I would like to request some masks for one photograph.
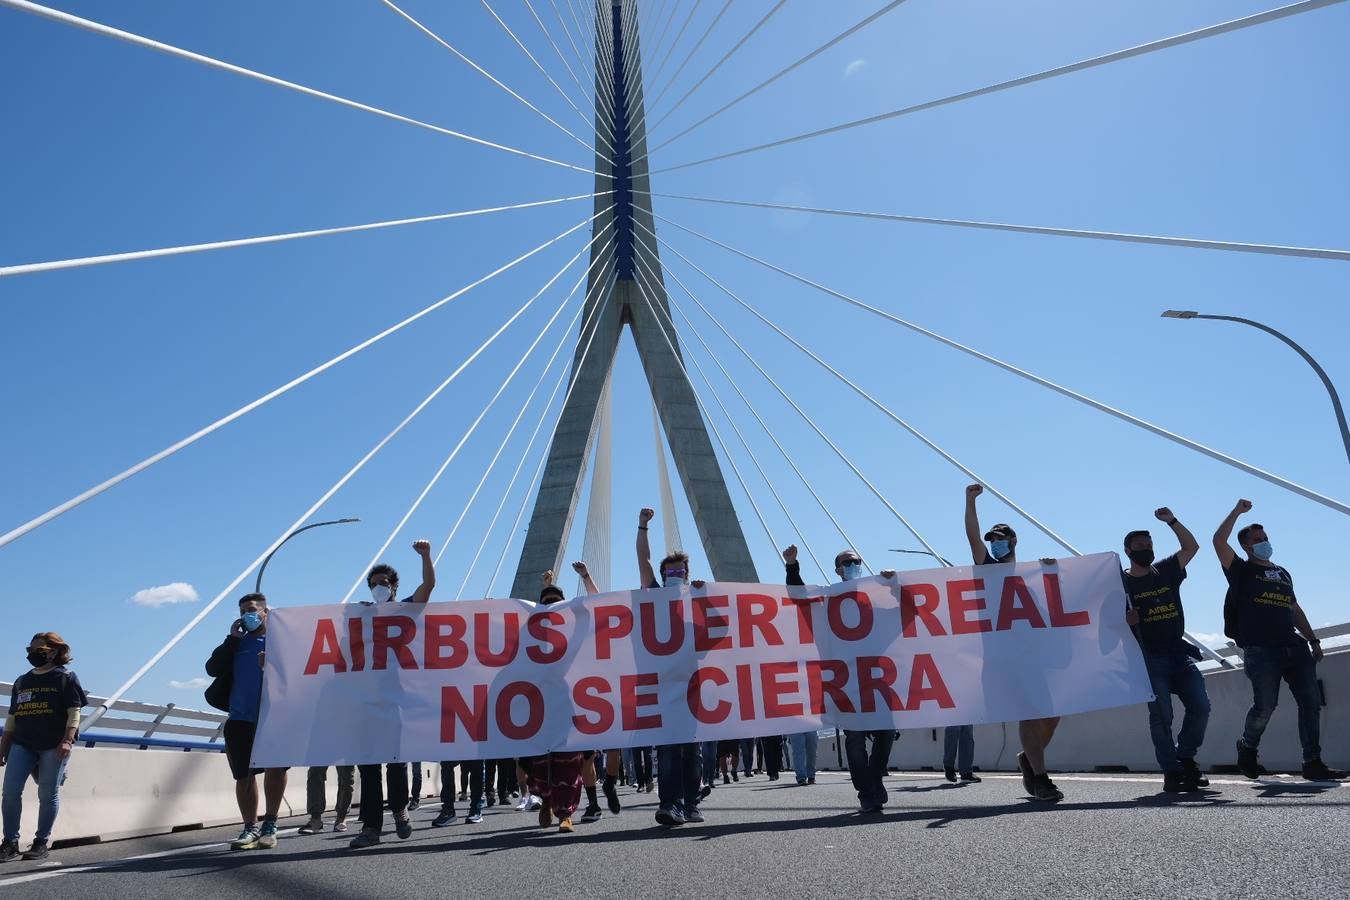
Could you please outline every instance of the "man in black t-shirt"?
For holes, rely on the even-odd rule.
[[[1124,550],[1131,563],[1121,576],[1130,607],[1126,617],[1140,643],[1155,698],[1148,705],[1150,730],[1158,763],[1164,774],[1164,792],[1192,791],[1209,784],[1194,759],[1203,740],[1211,708],[1203,679],[1195,664],[1200,652],[1184,639],[1184,615],[1179,588],[1186,575],[1186,566],[1200,549],[1195,537],[1165,506],[1156,510],[1154,516],[1174,530],[1181,547],[1177,553],[1156,562],[1151,534],[1145,530],[1130,531],[1124,538]],[[1172,693],[1181,699],[1185,712],[1182,726],[1174,741]]]
[[[1018,726],[1019,738],[1023,748],[1016,757],[1024,789],[1033,799],[1045,802],[1057,802],[1063,799],[1063,794],[1049,777],[1044,756],[1060,721],[1059,716],[1019,721]],[[1017,535],[1011,526],[1001,523],[995,525],[982,536],[976,509],[976,499],[983,491],[983,485],[973,484],[966,487],[964,524],[975,566],[1016,562]],[[1042,565],[1055,565],[1055,559],[1041,558]]]
[[[1241,499],[1216,530],[1212,540],[1229,584],[1229,603],[1234,607],[1238,645],[1244,649],[1244,668],[1253,688],[1253,704],[1246,717],[1243,735],[1237,742],[1238,766],[1244,776],[1255,779],[1266,772],[1257,760],[1259,741],[1276,707],[1281,679],[1287,681],[1298,706],[1298,725],[1304,760],[1302,775],[1308,780],[1332,780],[1344,778],[1346,773],[1328,769],[1320,758],[1320,698],[1315,665],[1323,656],[1320,643],[1296,599],[1289,571],[1269,561],[1274,551],[1262,524],[1250,524],[1238,531],[1238,541],[1247,558],[1240,557],[1227,542],[1237,519],[1253,507],[1250,500]]]

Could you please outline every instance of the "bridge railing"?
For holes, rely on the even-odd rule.
[[[1314,633],[1322,640],[1330,640],[1350,636],[1350,623],[1341,623],[1341,624],[1326,626],[1322,628],[1314,629]],[[1242,651],[1230,640],[1226,646],[1215,650],[1218,655],[1226,659],[1242,663]],[[1328,653],[1338,649],[1345,649],[1344,646],[1325,648]],[[1201,663],[1201,669],[1208,671],[1208,667]]]
[[[99,720],[97,731],[79,734],[79,743],[90,747],[100,744],[189,751],[224,751],[223,733],[226,716],[223,712],[178,707],[175,703],[155,704],[137,701],[119,700],[110,705],[108,714]],[[7,707],[14,684],[0,681],[0,701]],[[100,706],[107,698],[90,694],[87,710]]]

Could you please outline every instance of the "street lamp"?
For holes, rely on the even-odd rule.
[[[944,565],[949,566],[953,565],[951,562],[933,552],[926,550],[918,550],[899,548],[889,548],[889,552],[923,555],[931,556]]]
[[[1161,313],[1163,318],[1184,319],[1207,319],[1236,322],[1251,326],[1274,336],[1298,352],[1320,377],[1328,392],[1336,415],[1347,457],[1350,461],[1350,431],[1340,399],[1332,381],[1327,374],[1314,358],[1298,344],[1285,335],[1266,325],[1246,318],[1222,315],[1203,314],[1190,310],[1167,310]]]
[[[292,538],[301,533],[310,529],[330,525],[345,524],[359,522],[360,518],[352,517],[348,517],[335,520],[308,524],[293,531],[284,538],[264,559],[259,568],[256,578],[254,592],[260,594],[263,574],[269,561],[281,547]]]

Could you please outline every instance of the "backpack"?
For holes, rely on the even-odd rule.
[[[1241,607],[1239,598],[1233,586],[1230,585],[1226,592],[1223,607],[1224,629],[1224,635],[1240,645],[1241,641]]]

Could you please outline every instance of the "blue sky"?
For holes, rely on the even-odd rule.
[[[1347,84],[1350,11],[1345,5],[843,134],[658,176],[657,191],[890,212],[1332,248],[1350,248]],[[1346,264],[862,221],[657,200],[656,212],[1341,500],[1350,497],[1350,474],[1322,385],[1285,346],[1242,326],[1158,319],[1170,306],[1249,316],[1287,330],[1348,390]],[[4,199],[0,209],[0,265],[342,225],[565,196],[592,190],[585,174],[503,154],[0,8]],[[0,396],[10,428],[0,452],[0,529],[6,531],[447,294],[590,215],[584,202],[466,220],[0,280],[7,327]],[[589,238],[581,232],[129,482],[6,547],[5,642],[14,675],[28,634],[54,628],[70,639],[89,688],[110,691],[156,650],[532,294]],[[1110,548],[1168,503],[1203,543],[1238,496],[1251,497],[1315,625],[1350,619],[1350,602],[1337,571],[1345,517],[869,316],[666,226],[663,236],[1085,552]],[[910,2],[651,159],[657,169],[926,100],[1256,12],[1262,2]],[[60,9],[447,127],[583,165],[589,154],[380,4],[64,2]],[[362,524],[317,530],[288,545],[268,570],[266,589],[275,604],[337,601],[566,294],[574,268],[318,515],[362,517]],[[670,253],[663,258],[943,554],[963,562],[962,475],[742,311]],[[918,559],[886,552],[917,544],[668,280],[668,288],[876,566],[912,567]],[[661,141],[884,4],[792,0],[651,136]],[[630,530],[638,507],[658,502],[649,400],[629,341],[617,359],[613,583],[634,581]],[[406,544],[421,535],[440,545],[562,333],[570,308],[386,555],[413,582],[417,561]],[[478,4],[407,0],[403,7],[571,129],[582,123]],[[740,449],[734,451],[778,542],[808,544],[827,559],[842,542],[726,384],[714,382],[804,531],[795,535]],[[191,681],[233,617],[228,601],[130,693],[134,698],[201,705]],[[442,562],[440,599],[451,598],[526,446],[519,430]],[[762,16],[769,2],[735,3],[647,119],[652,123]],[[1184,592],[1192,631],[1221,632],[1222,579],[1211,550],[1201,550]],[[518,482],[465,595],[483,596],[503,541],[511,541],[494,593],[508,590],[521,535],[506,533],[526,492]],[[643,14],[649,96],[656,96],[722,4],[702,4],[662,73],[651,77],[666,51]],[[521,2],[501,0],[497,9],[565,88],[572,83]],[[777,554],[728,469],[726,474],[762,579],[779,579]],[[1015,524],[1024,557],[1059,552],[1047,538],[988,496],[981,517]],[[153,606],[131,602],[139,591],[182,583],[199,599]],[[696,533],[679,499],[685,542]]]

